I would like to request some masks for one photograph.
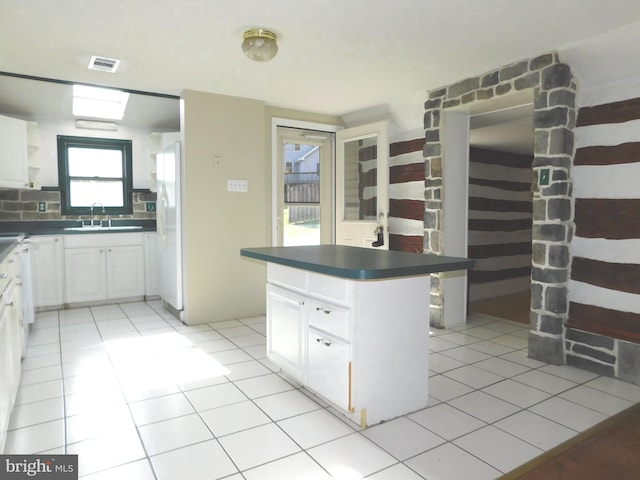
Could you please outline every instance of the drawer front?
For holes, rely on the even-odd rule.
[[[309,275],[309,291],[310,295],[330,300],[331,301],[346,306],[350,306],[350,290],[351,282],[350,280],[328,275],[326,275],[310,272]]]
[[[350,310],[327,302],[322,302],[314,299],[308,301],[308,313],[309,325],[315,327],[324,331],[348,340],[350,339],[349,316]]]
[[[308,273],[304,270],[271,263],[267,263],[267,278],[269,283],[305,293],[307,290],[307,277]]]
[[[350,411],[353,403],[351,381],[351,361],[350,344],[313,329],[309,329],[309,347],[308,386],[314,391],[344,410]]]

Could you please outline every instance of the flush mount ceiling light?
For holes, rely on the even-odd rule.
[[[260,28],[256,28],[244,32],[244,40],[242,44],[242,49],[246,56],[251,59],[257,61],[267,61],[272,59],[277,54],[278,50],[277,42],[278,36],[273,32]]]

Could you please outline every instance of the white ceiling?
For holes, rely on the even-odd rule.
[[[263,100],[270,105],[338,116],[393,101],[413,92],[429,90],[518,61],[552,51],[566,51],[585,78],[595,62],[591,54],[607,59],[607,68],[631,68],[639,72],[637,57],[611,63],[611,50],[622,44],[631,54],[640,42],[640,3],[636,0],[305,0],[33,0],[0,0],[0,71],[137,90],[179,95],[184,88]],[[270,62],[260,64],[246,59],[240,48],[243,31],[258,25],[279,33],[279,54]],[[120,70],[114,74],[87,70],[92,54],[122,60]],[[587,48],[591,38],[609,38],[610,32],[616,33],[615,42],[602,49]]]

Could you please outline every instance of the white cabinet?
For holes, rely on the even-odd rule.
[[[28,157],[27,140],[27,122],[23,120],[0,115],[0,187],[24,189],[29,187]]]
[[[64,241],[65,273],[65,301],[71,304],[137,297],[143,297],[145,292],[144,265],[144,250],[142,234],[106,234],[66,235]]]
[[[267,357],[287,374],[292,376],[308,388],[333,404],[349,418],[362,426],[372,425],[426,407],[428,399],[428,360],[430,275],[371,280],[355,280],[312,272],[269,262],[267,269]]]
[[[141,245],[132,245],[128,246],[115,246],[106,248],[107,299],[145,296],[144,264],[144,247]]]
[[[42,235],[30,237],[31,249],[31,258],[33,278],[34,303],[37,308],[46,309],[47,307],[52,308],[58,308],[64,304],[64,261],[63,236]]]
[[[279,365],[283,366],[290,375],[303,383],[306,381],[306,338],[307,333],[305,311],[305,299],[300,293],[271,285],[267,285],[267,355]]]
[[[0,272],[2,278],[0,282],[0,409],[0,452],[3,452],[9,420],[16,396],[21,375],[22,331],[21,324],[21,307],[18,288],[16,280],[18,264],[13,255],[0,264]]]

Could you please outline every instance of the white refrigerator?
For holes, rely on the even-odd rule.
[[[180,141],[175,141],[156,155],[157,193],[157,207],[156,215],[157,231],[161,241],[160,249],[161,253],[161,297],[165,306],[178,318],[183,320],[184,305],[183,296],[182,241],[182,221],[181,200],[182,196],[181,179],[181,145]]]

